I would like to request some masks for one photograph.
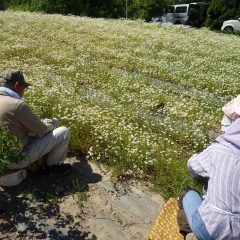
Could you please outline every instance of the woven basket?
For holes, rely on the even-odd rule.
[[[177,220],[177,213],[178,209],[177,200],[174,198],[170,198],[164,205],[157,219],[155,224],[150,231],[148,235],[148,239],[151,240],[183,240],[184,238],[179,232],[179,230]]]

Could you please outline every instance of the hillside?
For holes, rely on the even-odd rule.
[[[1,30],[0,43],[0,69],[13,68],[21,68],[32,84],[25,99],[40,117],[47,118],[58,117],[71,131],[71,148],[82,152],[90,160],[103,162],[112,168],[113,174],[121,179],[131,177],[146,178],[154,182],[157,190],[166,196],[175,195],[186,186],[193,186],[194,182],[187,173],[186,162],[192,153],[200,150],[209,143],[209,130],[219,131],[221,115],[221,108],[229,96],[237,95],[239,91],[240,52],[239,47],[240,37],[212,32],[207,29],[194,29],[182,26],[152,24],[136,21],[95,19],[67,16],[5,11],[0,13],[0,26]]]

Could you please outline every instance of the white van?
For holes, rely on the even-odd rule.
[[[174,5],[169,5],[166,9],[165,7],[164,12],[162,16],[161,17],[161,22],[165,23],[182,24],[186,24],[188,17],[188,12],[189,4],[178,4]]]
[[[206,15],[208,4],[203,2],[196,2],[198,3],[180,4],[170,5],[166,8],[164,10],[163,14],[160,18],[160,21],[164,23],[181,24],[186,24],[198,27],[199,26],[204,22]]]

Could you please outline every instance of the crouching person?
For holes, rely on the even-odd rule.
[[[9,70],[0,74],[0,126],[7,128],[10,133],[17,137],[17,138],[22,144],[22,152],[26,154],[26,159],[18,163],[12,163],[7,166],[10,169],[22,169],[26,168],[44,156],[45,162],[41,170],[41,173],[47,175],[63,175],[69,173],[72,168],[70,164],[65,164],[63,163],[66,157],[68,149],[68,145],[70,137],[69,130],[65,127],[59,127],[58,121],[56,119],[50,120],[45,120],[41,121],[32,111],[28,105],[22,99],[25,91],[29,85],[25,80],[21,71],[17,70]]]
[[[215,142],[199,154],[193,155],[188,162],[188,167],[191,174],[195,177],[202,177],[208,179],[208,189],[206,195],[203,200],[199,194],[195,191],[190,189],[185,195],[182,200],[183,207],[190,227],[196,238],[185,238],[188,239],[211,240],[235,240],[240,239],[240,120],[236,120],[226,131],[225,133],[216,138]]]

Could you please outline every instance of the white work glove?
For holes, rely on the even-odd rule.
[[[56,128],[60,126],[60,121],[56,118],[52,118],[54,119],[43,119],[42,121],[47,125],[51,124]]]

